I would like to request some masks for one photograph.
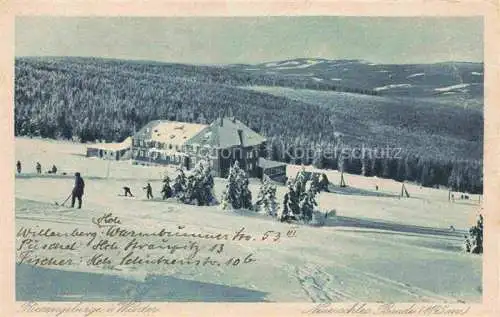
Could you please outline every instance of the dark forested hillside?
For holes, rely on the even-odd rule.
[[[459,190],[477,192],[482,190],[482,166],[483,118],[482,109],[458,107],[425,99],[379,96],[375,90],[351,86],[343,87],[332,82],[322,83],[305,76],[251,71],[242,66],[217,67],[75,58],[16,59],[15,98],[15,135],[29,135],[53,138],[75,138],[83,142],[96,140],[121,141],[152,119],[166,119],[191,122],[210,122],[222,115],[232,114],[269,139],[269,155],[274,159],[297,163],[313,164],[326,168],[342,168],[347,172],[420,182],[425,186],[449,185]],[[327,150],[337,150],[341,148],[384,148],[388,146],[394,149],[393,157],[381,156],[358,158],[324,155]]]

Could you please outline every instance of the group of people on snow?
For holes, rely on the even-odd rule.
[[[42,167],[40,163],[41,162],[36,162],[35,167],[36,173],[38,174],[42,174]],[[16,169],[18,174],[21,174],[22,172],[22,164],[20,160],[18,160],[16,164]],[[51,169],[46,172],[49,174],[55,174],[57,173],[57,169],[56,165],[53,165]]]
[[[85,183],[79,172],[75,172],[75,183],[71,195],[71,206],[73,209],[77,200],[78,202],[78,206],[79,210],[82,206],[82,203],[84,192]],[[172,197],[172,190],[169,184],[170,180],[167,176],[163,181],[163,185],[161,193],[163,194],[163,199],[166,199]],[[153,191],[151,184],[148,182],[146,186],[142,188],[146,191],[147,199],[153,199],[153,195],[152,191]],[[129,186],[124,186],[123,188],[124,192],[124,196],[134,197]]]
[[[75,172],[75,182],[71,192],[71,207],[74,208],[77,201],[78,203],[77,208],[81,209],[83,199],[85,183],[81,176],[80,172]],[[163,180],[163,184],[161,192],[164,200],[169,198],[173,196],[173,191],[170,185],[170,180],[168,176]],[[153,199],[153,189],[149,181],[143,189],[146,193],[147,199]],[[134,197],[131,190],[127,185],[123,187],[125,197],[129,196]],[[22,174],[22,164],[19,159],[16,163],[16,169],[18,174]],[[37,174],[42,174],[42,166],[40,162],[36,162],[35,169]],[[57,174],[57,168],[54,164],[51,169],[46,172],[49,174]]]
[[[173,191],[171,187],[170,186],[170,180],[168,176],[164,178],[163,183],[162,189],[161,191],[163,200],[167,199],[173,196]],[[148,200],[154,198],[151,183],[148,182],[145,187],[141,188],[146,191],[146,196]],[[134,197],[134,196],[131,191],[131,187],[125,186],[122,188],[124,192],[123,196],[128,197]]]

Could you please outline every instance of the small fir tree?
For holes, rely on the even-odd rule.
[[[230,169],[229,174],[227,180],[226,189],[222,196],[222,208],[225,209],[231,208],[232,209],[242,209],[240,208],[251,209],[252,207],[252,196],[251,192],[249,188],[249,180],[247,174],[239,166],[238,160],[234,164]]]
[[[173,184],[174,196],[182,200],[184,196],[184,193],[186,189],[187,185],[187,179],[185,174],[183,170],[179,168],[179,173],[176,177]]]
[[[308,180],[305,187],[305,192],[301,195],[299,204],[300,208],[300,219],[306,222],[311,222],[314,210],[317,205],[315,198],[317,191],[313,182]]]
[[[276,191],[276,186],[271,183],[268,178],[265,178],[263,183],[260,188],[256,204],[256,210],[266,213],[268,215],[275,217],[277,216],[277,212]]]
[[[465,236],[464,247],[465,251],[470,253],[479,254],[483,254],[483,230],[484,232],[483,225],[483,216],[479,213],[477,220],[476,225],[470,228],[468,236]]]
[[[172,189],[170,186],[170,178],[167,176],[166,175],[163,181],[163,186],[161,191],[164,200],[170,198],[172,195]]]
[[[318,187],[320,183],[317,178],[307,181],[305,172],[301,170],[295,180],[290,180],[288,183],[288,190],[283,199],[283,207],[279,219],[282,221],[301,220],[307,222],[311,221],[317,203],[315,199],[316,195],[319,191]]]
[[[195,204],[200,206],[209,205],[213,204],[215,200],[213,192],[214,182],[210,167],[206,161],[200,161],[195,167],[191,173],[187,178],[186,185],[180,200],[187,204]]]

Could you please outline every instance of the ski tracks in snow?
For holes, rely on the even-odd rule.
[[[307,265],[303,267],[296,267],[295,275],[305,293],[314,302],[328,302],[351,301],[360,301],[354,296],[344,291],[337,290],[342,283],[344,283],[335,276],[323,271],[319,266]]]
[[[403,293],[415,298],[419,301],[432,302],[441,302],[450,303],[457,302],[457,299],[437,294],[437,293],[401,282],[376,274],[364,271],[348,266],[342,266],[342,268],[356,275],[359,279],[364,280],[368,280],[373,283],[378,284],[384,287],[392,289],[398,292]]]
[[[359,302],[365,300],[345,290],[349,287],[366,287],[370,284],[373,290],[375,285],[380,289],[388,290],[402,294],[403,294],[416,301],[453,303],[458,301],[458,299],[437,294],[431,291],[394,280],[378,275],[335,263],[340,273],[338,275],[333,275],[325,271],[321,266],[310,263],[300,267],[296,266],[294,274],[305,294],[309,297],[312,302],[341,302],[352,301]],[[352,283],[357,285],[348,285]]]

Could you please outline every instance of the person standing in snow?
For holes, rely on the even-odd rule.
[[[151,185],[149,184],[151,183],[147,183],[147,186],[142,189],[145,189],[147,193],[147,199],[153,198],[152,189]]]
[[[18,175],[19,174],[20,174],[22,170],[21,162],[18,160],[16,166]]]
[[[38,162],[36,164],[36,168],[37,174],[41,174],[42,170],[41,164]]]
[[[78,208],[81,209],[82,203],[82,197],[84,193],[84,187],[85,185],[83,180],[79,172],[75,172],[75,183],[74,187],[72,191],[72,198],[71,207],[74,208],[76,198],[77,200],[78,198]]]

